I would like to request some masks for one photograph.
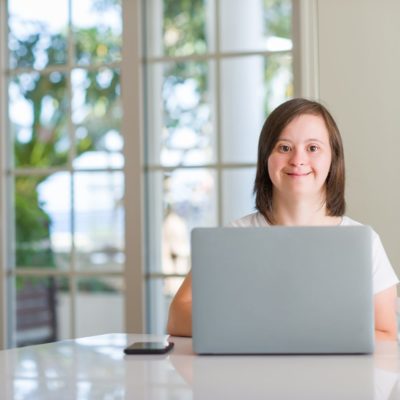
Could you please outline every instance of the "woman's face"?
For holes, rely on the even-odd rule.
[[[322,117],[310,114],[304,114],[297,117],[293,120],[285,127],[268,159],[268,165],[269,175],[273,185],[273,190],[279,192],[283,195],[305,195],[324,194],[325,190],[325,182],[329,172],[332,158],[328,131]]]

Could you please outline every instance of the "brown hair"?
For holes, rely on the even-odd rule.
[[[264,124],[260,134],[258,149],[258,155],[257,168],[254,188],[256,208],[270,223],[274,223],[272,209],[272,203],[273,185],[269,175],[268,166],[268,159],[276,144],[283,130],[292,120],[301,115],[306,114],[321,116],[325,123],[329,136],[332,158],[330,169],[326,181],[326,207],[329,216],[342,216],[345,211],[345,201],[344,197],[345,181],[344,151],[341,136],[338,128],[332,116],[326,108],[320,103],[301,98],[296,98],[285,102],[279,106],[269,115]]]

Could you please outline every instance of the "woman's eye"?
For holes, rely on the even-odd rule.
[[[316,145],[310,145],[309,147],[309,151],[311,152],[315,152],[318,151],[319,147]]]
[[[279,148],[280,151],[284,153],[288,152],[290,151],[290,147],[287,145],[280,145]]]

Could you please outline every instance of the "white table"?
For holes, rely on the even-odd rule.
[[[126,345],[136,341],[164,339],[164,336],[125,334],[109,334],[22,348],[0,351],[0,399],[7,399],[158,399],[217,399],[221,400],[242,399],[400,399],[399,375],[400,371],[400,357],[397,343],[379,342],[374,355],[343,356],[269,356],[265,355],[251,356],[198,356],[192,353],[191,339],[172,337],[176,347],[168,355],[157,355],[125,356],[122,350]]]

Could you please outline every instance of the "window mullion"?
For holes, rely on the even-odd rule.
[[[108,63],[100,64],[95,63],[88,65],[79,65],[74,62],[69,60],[67,64],[65,65],[46,66],[45,68],[39,70],[31,67],[18,67],[11,70],[7,68],[5,70],[6,74],[10,76],[19,75],[25,73],[37,72],[43,75],[49,74],[53,72],[59,72],[68,73],[74,68],[79,68],[83,69],[87,71],[96,71],[102,68],[116,69],[120,68],[121,63],[118,61]],[[72,53],[68,47],[68,53],[74,56],[74,47],[72,43]]]
[[[215,101],[216,103],[215,108],[216,150],[216,155],[217,165],[216,169],[217,177],[217,218],[218,226],[223,226],[223,191],[222,189],[223,185],[222,178],[223,180],[222,153],[222,122],[221,113],[222,109],[221,100],[222,97],[221,92],[221,65],[220,42],[220,0],[215,0],[215,39],[216,61],[215,69],[216,73],[215,80]]]
[[[71,200],[70,219],[71,243],[71,255],[69,267],[69,287],[70,309],[70,336],[75,339],[77,330],[76,323],[77,286],[77,282],[74,273],[76,269],[75,227],[74,221],[75,213],[74,188],[74,180],[73,161],[76,156],[76,148],[73,122],[72,121],[72,69],[74,62],[74,40],[72,24],[72,0],[68,0],[68,52],[66,71],[67,86],[68,106],[67,129],[70,142],[68,164],[68,168],[70,172],[71,185],[70,202]]]
[[[255,51],[221,52],[219,51],[202,54],[193,54],[185,56],[174,56],[152,57],[147,57],[141,60],[147,64],[167,63],[176,62],[197,62],[202,61],[215,60],[219,58],[237,58],[255,56],[263,56],[265,57],[273,55],[284,54],[291,54],[293,50],[276,50],[272,51],[266,50],[259,51]],[[215,25],[219,25],[217,21]]]
[[[6,198],[6,191],[7,179],[6,170],[7,142],[6,138],[7,126],[7,79],[5,73],[7,66],[7,48],[6,44],[7,32],[7,8],[5,0],[0,0],[0,68],[1,72],[0,81],[0,169],[1,173],[0,178],[0,221],[7,221]],[[0,349],[5,349],[7,346],[7,331],[8,327],[7,308],[8,304],[7,297],[7,278],[6,273],[7,257],[6,234],[6,228],[7,224],[3,222],[0,227],[0,325]]]
[[[123,18],[123,30],[121,75],[122,99],[123,103],[122,132],[124,139],[125,169],[125,182],[129,182],[125,188],[124,202],[125,208],[125,249],[126,255],[124,277],[126,286],[125,295],[125,328],[127,332],[142,333],[145,329],[144,281],[143,277],[144,271],[143,251],[144,245],[144,229],[143,196],[144,191],[143,174],[143,105],[141,100],[143,96],[142,78],[143,74],[141,59],[141,38],[142,4],[141,0],[122,0]]]

